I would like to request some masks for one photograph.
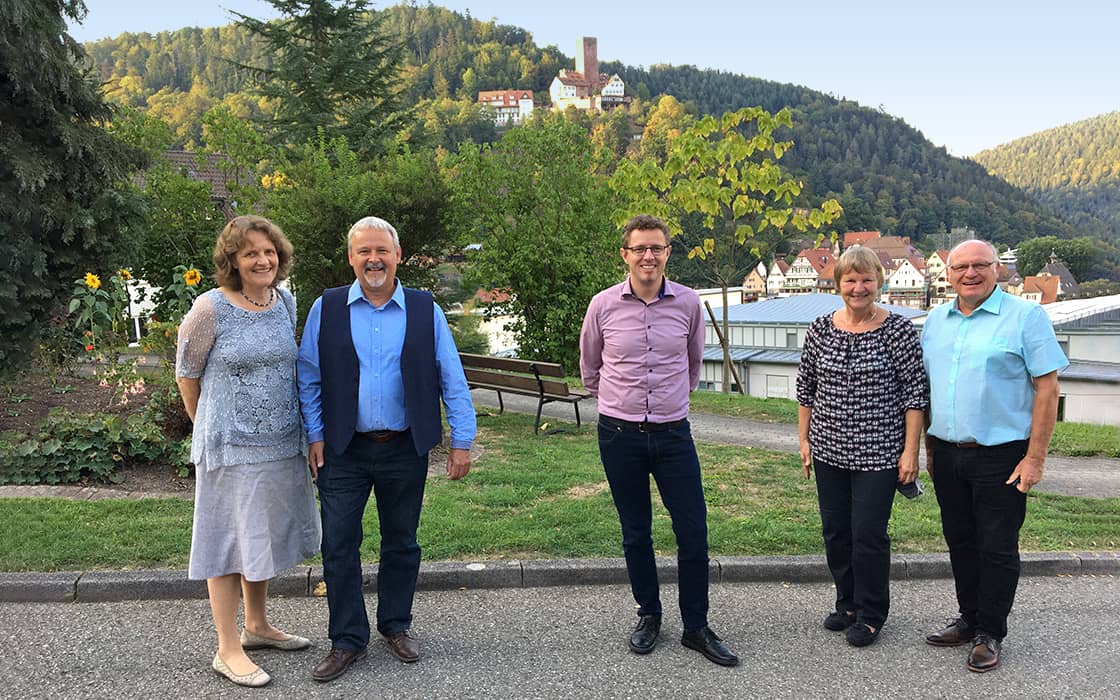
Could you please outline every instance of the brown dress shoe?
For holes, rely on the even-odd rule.
[[[312,669],[311,674],[314,680],[320,682],[331,681],[346,672],[351,665],[367,656],[367,650],[353,651],[332,648],[330,652]]]
[[[1001,641],[985,633],[980,633],[972,640],[973,645],[966,664],[968,670],[979,673],[991,671],[998,667],[1001,648]]]
[[[408,630],[385,636],[391,652],[396,658],[405,663],[410,663],[418,661],[420,657],[419,643],[410,634]]]
[[[958,618],[950,622],[948,626],[926,636],[926,642],[931,645],[938,646],[958,646],[972,641],[975,631],[975,627],[965,622],[963,618]]]

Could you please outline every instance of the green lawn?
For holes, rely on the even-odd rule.
[[[464,481],[451,482],[440,475],[429,482],[419,535],[426,560],[596,557],[621,556],[619,525],[599,463],[593,430],[564,424],[571,432],[533,435],[531,415],[480,416],[478,444],[484,452]],[[189,550],[192,505],[180,500],[70,501],[55,499],[0,499],[0,571],[27,571],[157,568],[185,569]],[[810,554],[822,552],[814,484],[803,479],[796,456],[757,449],[700,444],[708,506],[712,555]],[[1085,499],[1032,492],[1021,540],[1024,551],[1120,549],[1120,499]],[[927,494],[914,501],[897,498],[890,528],[896,552],[944,552],[936,503],[926,476]],[[675,551],[668,515],[660,506],[655,511],[654,540],[660,554]],[[376,513],[368,509],[363,560],[377,560]]]
[[[695,391],[690,394],[691,411],[697,412],[740,417],[765,422],[797,424],[797,405],[795,401],[786,399],[764,399],[736,394],[727,395],[708,391]],[[1120,457],[1120,429],[1114,426],[1067,422],[1058,422],[1050,446],[1050,453],[1072,456],[1102,456],[1115,458]]]

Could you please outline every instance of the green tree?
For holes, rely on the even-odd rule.
[[[343,137],[307,145],[295,152],[293,160],[265,179],[269,184],[265,203],[268,216],[282,228],[295,246],[296,260],[290,279],[300,302],[300,320],[305,317],[312,301],[326,288],[352,283],[355,276],[347,261],[346,234],[355,221],[371,214],[393,223],[401,238],[402,260],[397,275],[406,286],[435,288],[434,260],[446,250],[451,229],[442,224],[448,205],[448,191],[431,152],[407,152],[367,161],[349,148]]]
[[[498,144],[464,146],[459,155],[449,159],[450,182],[459,225],[471,241],[481,243],[481,249],[469,256],[471,278],[481,287],[507,291],[509,302],[487,309],[492,314],[509,313],[514,319],[512,326],[522,357],[560,362],[573,369],[578,357],[578,337],[587,303],[596,292],[619,280],[621,266],[615,229],[611,223],[612,199],[604,179],[594,173],[594,153],[586,131],[556,115],[509,130]]]
[[[382,29],[383,15],[369,10],[367,0],[268,0],[281,14],[280,20],[265,22],[237,13],[239,25],[260,38],[271,52],[271,65],[241,66],[253,72],[260,95],[275,101],[275,111],[266,126],[274,142],[298,147],[317,138],[320,130],[328,140],[344,136],[352,149],[364,157],[384,151],[385,142],[404,122],[400,97],[400,68],[403,57],[403,42]]]
[[[801,233],[818,230],[841,215],[841,206],[831,199],[812,209],[800,201],[804,185],[784,172],[777,163],[793,143],[775,138],[776,129],[793,127],[789,108],[772,115],[758,106],[724,114],[721,118],[705,116],[669,142],[665,160],[622,161],[610,183],[627,204],[615,213],[616,223],[623,223],[634,211],[662,216],[676,235],[688,228],[693,243],[687,257],[707,262],[708,279],[723,290],[723,309],[728,308],[727,287],[739,284],[764,254],[757,238],[788,230]],[[730,351],[724,345],[724,392],[729,392]],[[727,338],[727,318],[724,314],[723,333]]]
[[[217,233],[224,224],[224,218],[212,199],[210,184],[189,177],[164,156],[174,137],[168,124],[155,117],[132,109],[121,109],[109,129],[125,142],[143,150],[149,155],[150,163],[135,187],[143,198],[146,215],[121,232],[122,238],[127,240],[129,253],[128,264],[135,276],[162,287],[172,278],[172,270],[180,264],[208,270]],[[161,302],[157,315],[164,319],[163,306]]]
[[[141,212],[138,198],[119,185],[143,163],[143,153],[120,142],[102,127],[112,116],[81,47],[66,33],[66,18],[81,22],[87,10],[81,0],[63,0],[48,3],[37,0],[8,0],[0,17],[0,309],[0,369],[11,368],[29,358],[27,348],[69,295],[71,283],[86,272],[119,268],[122,254],[116,232]]]
[[[1100,242],[1087,237],[1071,239],[1060,239],[1054,236],[1044,236],[1022,242],[1016,250],[1016,268],[1020,275],[1024,276],[1037,274],[1050,260],[1051,254],[1056,255],[1057,259],[1068,268],[1076,280],[1084,280],[1089,278],[1089,271],[1101,260]]]

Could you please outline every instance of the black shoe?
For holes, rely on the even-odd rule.
[[[834,611],[827,616],[823,622],[824,628],[831,631],[842,631],[854,624],[856,617],[854,612],[846,612]]]
[[[846,639],[849,644],[856,647],[860,647],[867,646],[875,642],[882,628],[881,625],[872,631],[871,627],[864,623],[857,623],[848,627],[846,631]]]
[[[966,663],[968,670],[979,673],[983,673],[996,669],[999,665],[1001,649],[1001,641],[984,632],[979,632],[972,641],[972,648]]]
[[[682,646],[698,651],[711,661],[717,664],[725,666],[735,666],[739,664],[740,660],[727,646],[720,637],[715,634],[709,627],[705,626],[699,630],[683,632],[681,639]]]
[[[326,682],[334,679],[344,674],[353,663],[366,657],[368,652],[365,648],[357,652],[333,648],[312,670],[311,675],[314,680],[320,682]]]
[[[950,621],[947,626],[926,636],[926,642],[931,645],[938,646],[958,646],[971,641],[975,634],[975,627],[965,621],[962,616]]]
[[[641,616],[637,625],[629,640],[629,646],[632,651],[638,654],[648,654],[654,650],[661,626],[661,615],[652,614]]]

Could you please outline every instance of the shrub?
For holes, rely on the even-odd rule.
[[[179,467],[184,451],[180,443],[167,440],[159,426],[143,413],[123,417],[103,414],[83,415],[56,408],[32,435],[9,432],[0,437],[0,483],[28,484],[43,483],[49,484],[72,483],[87,478],[104,482],[118,483],[123,479],[116,468],[125,464],[169,463]]]

